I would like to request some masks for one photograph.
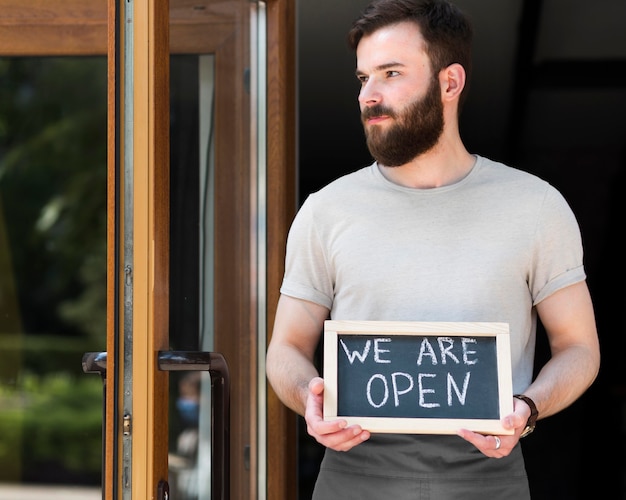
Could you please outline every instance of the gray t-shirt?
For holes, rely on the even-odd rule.
[[[333,320],[505,322],[509,324],[510,332],[514,393],[524,391],[532,380],[536,325],[535,305],[559,289],[584,280],[583,253],[579,226],[571,209],[561,194],[546,182],[530,174],[478,156],[476,164],[466,177],[454,184],[432,189],[413,189],[394,184],[382,175],[376,163],[340,178],[307,198],[293,222],[288,238],[285,276],[281,288],[283,294],[317,303],[330,309]]]

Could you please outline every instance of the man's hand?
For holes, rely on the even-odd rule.
[[[514,430],[514,435],[485,435],[473,432],[466,429],[459,429],[457,433],[458,435],[472,444],[487,457],[497,458],[501,458],[509,455],[518,442],[520,435],[523,431],[530,413],[530,409],[526,403],[515,401],[515,405],[514,412],[502,419],[502,426],[506,429],[510,429]]]
[[[347,451],[366,440],[370,438],[370,433],[357,425],[347,426],[347,422],[341,419],[330,421],[324,421],[323,412],[323,396],[324,384],[323,379],[319,377],[314,377],[309,384],[309,393],[306,405],[305,418],[307,425],[307,432],[321,444],[336,451]]]

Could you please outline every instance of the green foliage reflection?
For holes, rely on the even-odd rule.
[[[103,350],[106,343],[106,194],[107,168],[106,164],[107,96],[106,58],[57,57],[53,58],[0,58],[0,481],[90,484],[99,482],[101,465],[102,379],[81,371],[82,352]]]
[[[105,323],[106,271],[106,62],[104,58],[12,58],[0,60],[0,194],[21,312],[21,319],[26,332],[77,335],[103,339]]]

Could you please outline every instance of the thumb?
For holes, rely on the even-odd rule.
[[[309,390],[314,394],[318,395],[322,393],[324,389],[324,383],[322,378],[320,377],[314,377],[309,383]]]

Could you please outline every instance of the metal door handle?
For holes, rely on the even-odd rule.
[[[211,352],[185,351],[158,351],[158,370],[167,371],[208,371],[211,377],[212,395],[212,403],[211,407],[212,417],[211,433],[212,445],[212,472],[211,493],[212,499],[230,500],[230,393],[230,379],[228,366],[222,354]],[[88,352],[83,355],[82,365],[84,373],[99,373],[103,381],[104,400],[106,403],[106,376],[107,352]],[[106,416],[106,408],[103,404],[103,423]],[[103,424],[103,444],[106,443]],[[103,469],[105,455],[103,445]]]
[[[105,427],[104,423],[106,419],[106,376],[107,354],[106,352],[88,352],[83,355],[82,364],[83,372],[87,374],[90,373],[100,374],[102,379],[103,387],[103,400],[102,423],[102,447],[101,470],[102,492],[102,499],[105,500],[106,496],[105,472],[106,456],[105,444],[106,442]]]
[[[211,495],[213,499],[230,500],[230,490],[229,486],[230,470],[230,380],[228,366],[222,354],[211,352],[185,351],[159,351],[158,356],[158,366],[161,371],[208,371],[211,377],[212,397],[211,411],[212,415],[211,435],[212,445],[212,480]]]

